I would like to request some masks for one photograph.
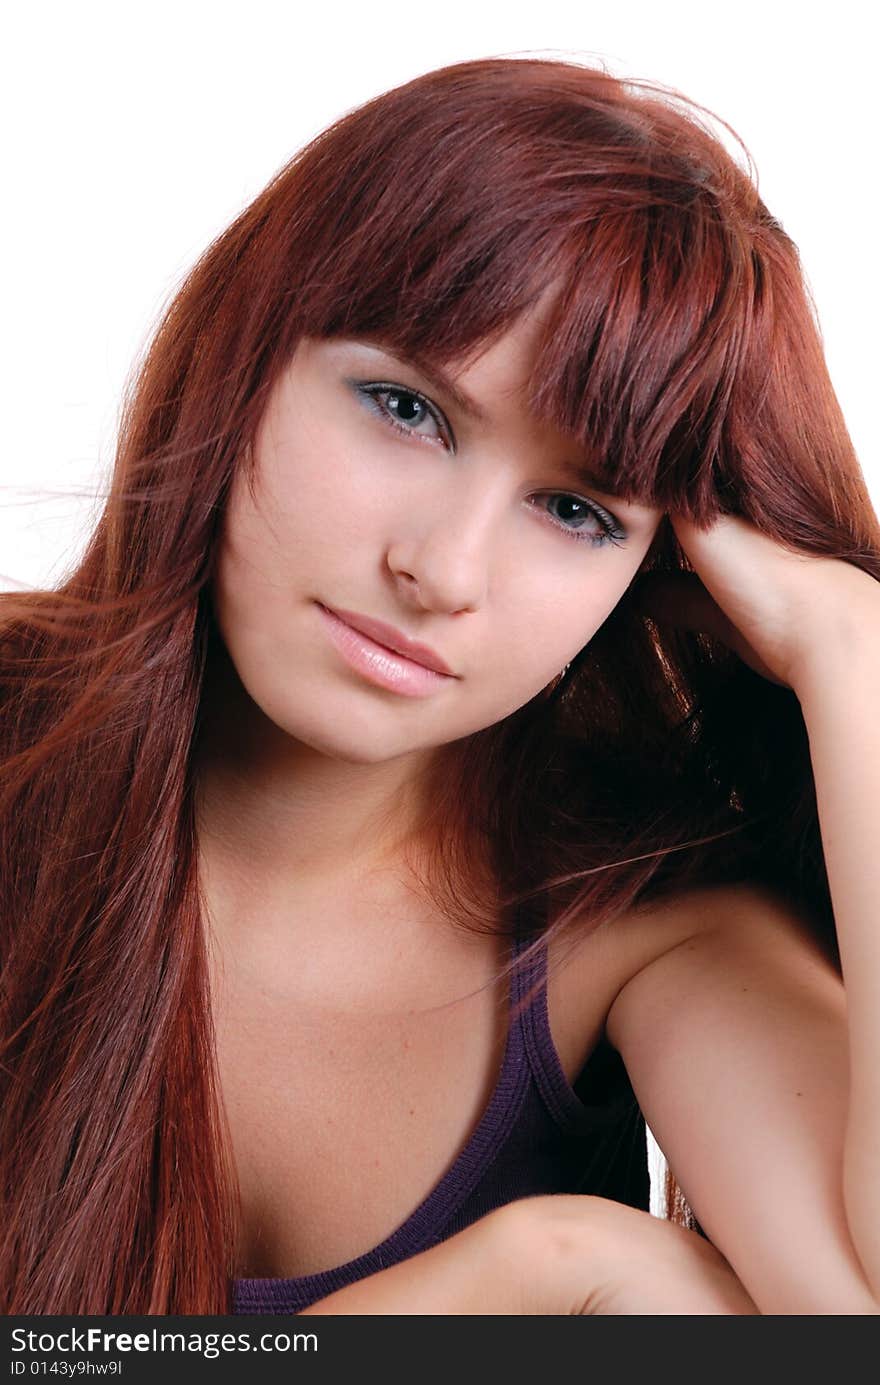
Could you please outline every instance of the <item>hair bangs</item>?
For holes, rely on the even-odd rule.
[[[684,214],[678,206],[650,204],[613,219],[597,221],[579,243],[569,246],[569,263],[547,318],[536,362],[530,405],[533,412],[572,437],[608,491],[628,501],[665,509],[682,509],[700,521],[717,515],[736,480],[736,458],[728,443],[728,408],[738,388],[744,340],[749,334],[755,279],[748,245],[721,220],[692,205]]]

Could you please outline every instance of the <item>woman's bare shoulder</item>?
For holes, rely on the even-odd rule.
[[[720,918],[728,916],[732,907],[746,899],[753,887],[746,882],[692,885],[672,890],[660,897],[640,901],[584,936],[583,941],[566,944],[566,954],[576,969],[584,968],[591,973],[601,961],[604,970],[613,977],[618,991],[648,966],[700,932],[714,926]]]
[[[636,977],[644,974],[653,964],[683,945],[722,916],[728,916],[737,893],[746,887],[720,884],[675,889],[653,900],[643,900],[579,937],[577,931],[551,939],[549,947],[549,1005],[557,1048],[571,1072],[577,1072],[602,1035],[615,1047],[613,1020],[624,994]]]
[[[649,972],[674,993],[689,964],[698,941],[703,955],[710,945],[718,966],[725,967],[725,958],[748,948],[756,955],[781,945],[814,962],[831,975],[832,966],[807,921],[796,908],[764,883],[746,880],[730,883],[705,884],[676,891],[661,899],[635,908],[614,922],[621,980],[605,1020],[611,1042],[619,1046],[613,1035],[622,1037],[625,1015],[644,1013],[645,981]]]

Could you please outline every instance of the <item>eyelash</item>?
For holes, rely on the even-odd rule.
[[[390,394],[412,398],[418,401],[435,422],[449,445],[453,445],[451,432],[440,410],[421,392],[386,382],[378,383],[356,383],[357,392],[382,421],[404,436],[431,443],[431,438],[421,438],[416,432],[394,417],[376,397],[380,394]],[[551,518],[550,522],[563,533],[577,542],[585,542],[594,547],[600,547],[608,543],[620,546],[626,541],[626,534],[612,515],[594,501],[566,492],[548,492],[553,496],[563,496],[587,507],[602,526],[602,532],[597,535],[583,534],[562,524]]]

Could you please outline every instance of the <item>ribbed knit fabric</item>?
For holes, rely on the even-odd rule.
[[[232,1282],[232,1313],[296,1313],[339,1288],[410,1257],[451,1236],[491,1210],[519,1198],[544,1193],[595,1193],[648,1211],[650,1191],[645,1124],[620,1057],[603,1037],[572,1084],[567,1081],[548,1026],[546,982],[546,947],[511,977],[510,1002],[518,1001],[540,975],[541,985],[528,1008],[509,1027],[500,1076],[474,1133],[435,1188],[386,1240],[361,1256],[329,1270],[292,1278],[245,1278]],[[525,943],[514,944],[517,954]]]

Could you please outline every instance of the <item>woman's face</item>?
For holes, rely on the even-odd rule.
[[[229,656],[245,689],[272,724],[291,737],[338,759],[371,764],[454,741],[501,720],[533,698],[591,638],[624,593],[649,548],[662,513],[602,494],[577,475],[578,453],[567,438],[527,414],[523,396],[538,319],[527,316],[453,382],[475,413],[412,365],[361,339],[304,339],[272,392],[255,440],[256,501],[240,467],[230,496],[213,592],[216,617]],[[404,663],[330,613],[339,611],[383,623],[440,655],[452,676]]]

